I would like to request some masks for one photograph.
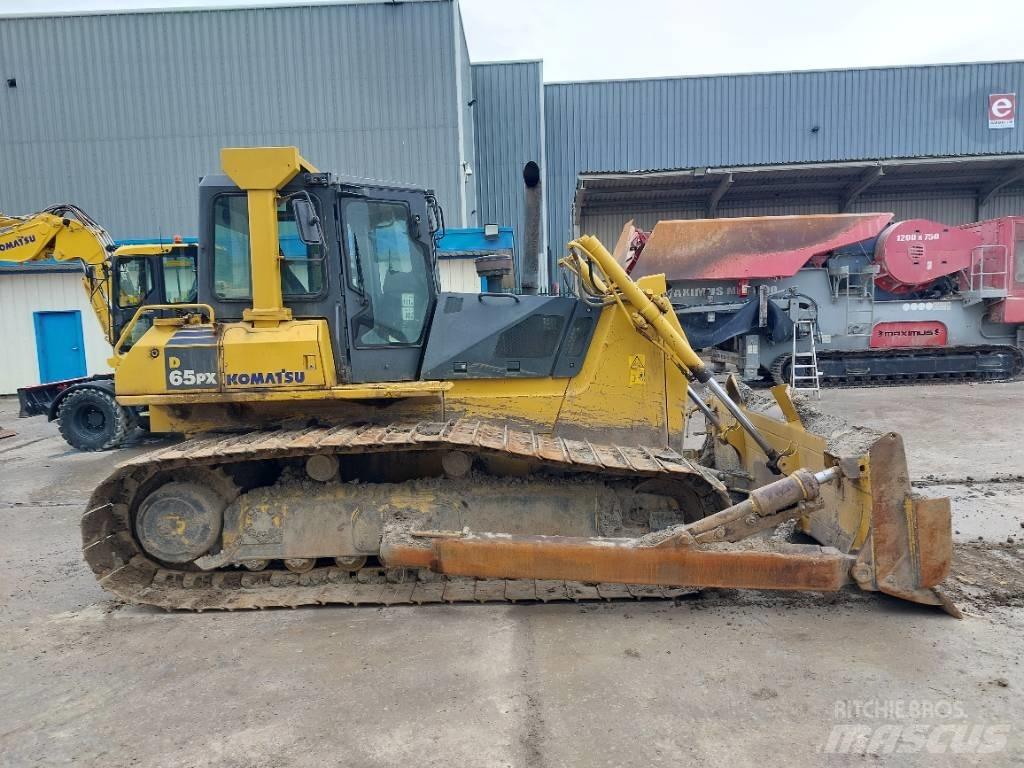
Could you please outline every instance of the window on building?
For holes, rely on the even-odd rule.
[[[363,296],[367,306],[354,320],[355,343],[360,346],[396,345],[417,343],[421,339],[427,315],[431,274],[427,252],[421,243],[409,233],[410,211],[405,203],[359,200],[351,200],[344,207],[344,226],[348,279],[352,288]]]
[[[230,300],[252,299],[248,203],[245,195],[223,195],[214,201],[214,293],[218,298]],[[279,254],[281,258],[281,274],[282,292],[285,298],[306,298],[322,294],[325,285],[323,245],[307,245],[300,240],[290,207],[283,200],[278,209]]]

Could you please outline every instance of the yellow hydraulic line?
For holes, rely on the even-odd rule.
[[[611,290],[617,288],[645,322],[652,327],[679,364],[716,396],[768,457],[767,467],[777,474],[781,472],[778,462],[783,457],[760,433],[742,410],[729,396],[708,370],[701,359],[689,344],[681,330],[666,317],[666,313],[672,311],[667,298],[660,296],[661,305],[652,299],[635,283],[596,237],[584,235],[569,243],[569,247],[580,250],[596,263],[611,284]]]
[[[570,243],[570,247],[579,247],[589,255],[599,266],[611,283],[620,290],[627,300],[647,322],[653,326],[661,339],[665,341],[682,364],[699,380],[703,382],[698,371],[707,371],[701,359],[683,337],[676,331],[660,309],[639,287],[628,275],[596,237],[585,235]]]

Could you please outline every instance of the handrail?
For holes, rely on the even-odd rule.
[[[497,292],[480,292],[478,295],[478,301],[482,303],[485,297],[500,298],[509,298],[515,301],[515,303],[520,303],[520,298],[514,294]]]
[[[215,314],[211,305],[203,303],[193,303],[191,304],[167,304],[145,305],[138,308],[131,320],[124,328],[113,349],[114,357],[121,356],[121,348],[130,336],[142,316],[151,312],[166,310],[180,311],[190,309],[197,309],[206,313],[210,324],[215,323]]]

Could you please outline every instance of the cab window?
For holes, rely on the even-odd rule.
[[[222,195],[214,201],[214,252],[213,256],[214,292],[218,298],[229,300],[246,300],[252,297],[248,203],[245,195]],[[321,295],[325,287],[323,246],[319,244],[311,245],[304,244],[299,237],[292,212],[286,201],[282,201],[278,208],[278,246],[281,259],[281,274],[282,292],[285,298],[305,298]]]
[[[145,257],[137,258],[123,258],[118,261],[118,294],[117,298],[118,306],[122,308],[134,308],[142,305],[145,299],[151,292],[153,288],[153,277],[150,271],[149,264]]]
[[[162,267],[165,290],[164,302],[170,304],[181,304],[194,303],[197,299],[196,256],[185,253],[162,256]]]
[[[410,211],[406,204],[388,201],[352,200],[346,203],[343,215],[346,252],[346,272],[350,287],[363,297],[365,308],[353,318],[353,332],[356,346],[402,345],[418,343],[422,337],[427,316],[431,275],[428,254],[422,243],[409,233]]]

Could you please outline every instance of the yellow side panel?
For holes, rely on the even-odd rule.
[[[319,319],[286,322],[274,327],[253,328],[243,322],[225,326],[221,338],[221,388],[226,391],[248,391],[254,388],[283,389],[301,389],[330,387],[336,383],[335,369],[326,320]]]
[[[677,449],[681,448],[683,435],[685,430],[687,409],[689,405],[686,393],[688,384],[683,374],[673,365],[666,365],[666,412],[670,444]]]
[[[674,412],[671,425],[674,429],[673,441],[681,432],[685,394],[685,384],[678,372],[669,372],[670,378],[666,381],[665,355],[659,348],[639,335],[618,306],[612,305],[602,311],[586,358],[579,374],[570,380],[563,405],[558,417],[559,426],[571,432],[576,429],[617,430],[635,432],[640,439],[666,445],[669,424],[666,414],[666,383],[672,394],[668,410]]]
[[[111,359],[115,366],[115,388],[117,395],[143,395],[162,394],[169,391],[166,378],[165,347],[178,328],[165,326],[152,326],[124,355]]]
[[[305,320],[282,323],[279,327],[254,329],[244,323],[223,325],[221,335],[209,344],[189,343],[187,334],[202,331],[155,325],[126,353],[116,360],[116,390],[119,396],[181,394],[194,395],[189,399],[201,399],[202,393],[321,389],[336,385],[335,369],[326,320]],[[209,377],[193,385],[173,379],[177,371],[187,371],[192,367],[199,373],[209,373]],[[197,367],[189,361],[200,356],[209,363]]]
[[[543,428],[553,425],[563,401],[568,379],[503,378],[495,379],[453,380],[451,389],[445,393],[445,418],[460,417],[473,417],[490,418]]]
[[[669,445],[680,448],[684,424],[686,391],[685,380],[675,368],[667,371],[664,352],[637,333],[618,306],[608,306],[601,312],[589,350],[579,373],[573,378],[466,380],[456,380],[445,396],[446,419],[455,416],[492,418],[524,424],[565,437],[582,439],[605,438],[628,444]]]

